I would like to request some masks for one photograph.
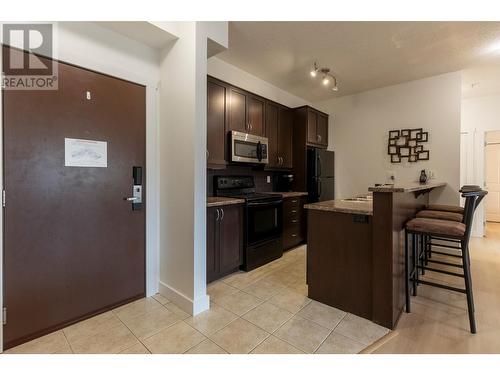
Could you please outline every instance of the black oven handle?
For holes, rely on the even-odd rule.
[[[280,200],[279,201],[265,202],[250,202],[246,205],[249,207],[253,207],[266,206],[272,206],[280,204],[284,201]]]

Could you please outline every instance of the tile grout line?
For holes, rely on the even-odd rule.
[[[69,340],[67,337],[65,331],[64,333],[64,329],[61,329],[61,333],[62,332],[65,339],[67,343],[70,348],[72,354],[76,354],[75,353]]]
[[[127,329],[146,349],[147,350],[152,354],[148,347],[146,345],[140,338],[136,336],[124,321],[112,310],[113,313],[118,319]],[[132,346],[123,349],[120,353],[132,347],[134,345],[130,345]],[[162,306],[164,305],[159,304]],[[144,313],[143,315],[145,315]]]
[[[313,354],[317,353],[317,352],[326,341],[333,333],[338,326],[339,326],[343,319],[347,316],[347,312],[343,312],[345,313],[343,317],[338,321],[334,328],[332,328],[330,332],[326,337],[319,345],[313,353]]]

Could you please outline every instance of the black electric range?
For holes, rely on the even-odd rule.
[[[252,176],[214,176],[214,190],[216,196],[232,197],[245,199],[245,222],[244,226],[245,230],[244,241],[244,262],[242,268],[247,271],[254,269],[282,256],[283,252],[282,245],[282,217],[283,213],[282,204],[282,197],[278,195],[262,193],[256,192],[255,183]]]

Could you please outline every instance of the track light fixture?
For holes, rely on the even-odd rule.
[[[331,89],[333,91],[338,91],[337,80],[335,76],[330,72],[330,68],[324,67],[320,67],[317,62],[314,62],[313,68],[310,72],[311,77],[315,78],[319,75],[321,75],[322,79],[322,84],[325,86],[330,86],[330,84],[332,84]]]

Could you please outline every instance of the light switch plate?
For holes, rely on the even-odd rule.
[[[267,176],[267,183],[271,183],[271,176]]]

